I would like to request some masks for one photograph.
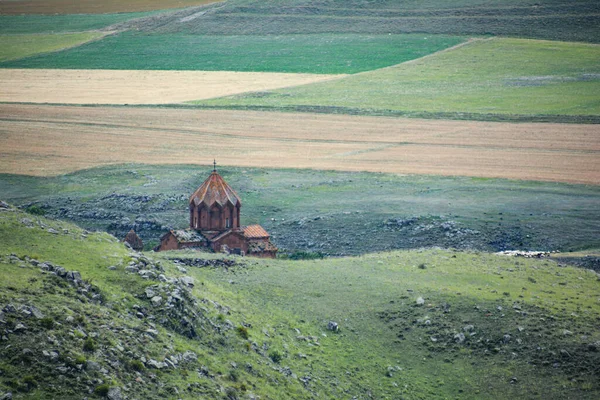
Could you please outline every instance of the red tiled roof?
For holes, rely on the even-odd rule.
[[[215,204],[222,206],[226,205],[229,201],[233,206],[241,206],[241,200],[237,194],[223,179],[216,171],[213,171],[209,177],[204,182],[190,197],[190,203],[197,205],[203,202],[209,207]]]
[[[249,225],[251,226],[244,227],[244,236],[249,239],[262,238],[266,238],[270,237],[270,236],[262,226],[258,225]]]

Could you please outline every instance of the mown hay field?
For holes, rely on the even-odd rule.
[[[0,35],[0,61],[4,61],[21,58],[41,53],[56,51],[62,49],[79,45],[88,41],[96,39],[104,35],[98,32],[82,32],[84,33],[62,34],[18,35]]]
[[[440,36],[419,34],[400,35],[327,34],[280,36],[273,35],[253,36],[228,35],[224,36],[180,34],[150,34],[134,32],[125,32],[120,34],[109,36],[100,41],[68,50],[1,64],[2,68],[106,69],[147,70],[187,70],[306,73],[327,74],[354,73],[376,69],[415,59],[448,48],[464,41],[463,37]]]
[[[271,73],[180,71],[123,71],[101,70],[72,70],[0,69],[0,102],[58,103],[71,104],[163,104],[183,102],[199,97],[210,98],[250,91],[262,91],[338,78],[335,75],[299,74]]]
[[[464,45],[392,67],[350,76],[341,80],[264,93],[259,96],[250,93],[227,98],[198,102],[200,104],[216,106],[260,106],[274,109],[296,107],[346,108],[348,112],[364,114],[395,111],[401,112],[458,113],[524,115],[600,115],[600,45],[497,38],[489,40],[474,40]]]
[[[93,14],[116,13],[157,10],[195,6],[207,4],[216,2],[216,0],[131,0],[124,1],[114,0],[84,0],[72,1],[60,0],[56,1],[42,0],[11,0],[0,2],[0,14],[10,15],[29,14]]]
[[[258,167],[303,168],[412,174],[455,175],[600,184],[600,138],[597,125],[503,123],[407,119],[391,118],[217,110],[17,105],[3,104],[0,108],[0,129],[3,133],[0,142],[0,172],[37,175],[53,175],[101,165],[130,162],[160,164],[204,164],[215,157],[223,165]]]

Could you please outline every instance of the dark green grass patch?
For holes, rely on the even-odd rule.
[[[48,55],[27,58],[18,62],[2,63],[0,67],[11,68],[123,69],[154,70],[194,70],[317,73],[324,74],[353,73],[385,67],[427,55],[462,42],[463,38],[457,37],[426,35],[384,35],[332,34],[277,36],[210,36],[179,34],[144,34],[128,32],[69,50]]]
[[[77,32],[101,29],[111,25],[127,21],[132,19],[146,17],[157,13],[155,12],[140,12],[138,13],[93,14],[57,15],[0,15],[0,34],[30,34],[53,33]]]

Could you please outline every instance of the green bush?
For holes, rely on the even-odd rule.
[[[144,370],[145,368],[144,364],[139,360],[131,360],[127,362],[127,367],[131,370],[140,372]]]
[[[49,317],[44,317],[46,318],[42,318],[40,321],[41,326],[47,329],[49,329],[53,328],[54,324],[54,322],[53,318]]]
[[[248,339],[249,337],[248,329],[244,326],[239,326],[238,328],[237,326],[237,331],[241,338],[242,337],[244,339]]]
[[[27,376],[25,376],[22,381],[25,386],[26,386],[28,390],[31,390],[33,388],[37,387],[37,382],[33,376],[29,375]]]
[[[269,355],[270,358],[273,362],[278,363],[282,360],[283,356],[281,353],[276,350],[274,350],[270,352]]]
[[[46,212],[42,207],[35,205],[31,205],[25,209],[25,211],[33,215],[45,216]]]
[[[83,346],[83,350],[87,352],[93,352],[97,349],[97,345],[96,344],[91,338],[87,338],[84,342]]]
[[[303,251],[296,251],[288,255],[288,258],[292,260],[304,260],[323,259],[325,256],[322,252],[318,251],[317,252]]]
[[[103,385],[96,386],[95,390],[94,388],[94,393],[97,395],[104,397],[107,396],[110,388],[111,387],[107,384],[101,384]]]

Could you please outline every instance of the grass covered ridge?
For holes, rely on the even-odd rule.
[[[384,35],[330,34],[281,36],[212,36],[181,34],[145,34],[126,32],[118,35],[108,37],[101,41],[54,54],[38,56],[15,62],[0,64],[0,67],[13,68],[119,69],[158,70],[184,70],[281,72],[332,74],[353,73],[380,68],[421,57],[457,44],[465,40],[460,37],[425,35]]]
[[[206,325],[198,339],[185,337],[151,315],[162,315],[160,309],[151,305],[145,289],[159,290],[162,283],[124,271],[130,261],[145,258],[128,251],[107,234],[87,234],[73,225],[13,210],[0,210],[0,303],[2,310],[0,329],[10,329],[0,360],[0,393],[11,391],[14,398],[79,398],[86,392],[128,388],[128,395],[152,399],[176,396],[183,399],[258,396],[269,398],[359,397],[369,393],[374,397],[428,399],[453,397],[470,398],[572,397],[597,398],[600,336],[597,327],[599,285],[598,275],[588,270],[560,267],[550,261],[515,259],[474,252],[427,250],[384,253],[358,257],[297,262],[234,257],[230,268],[188,266],[185,274],[173,264],[172,258],[223,258],[194,252],[171,252],[148,255],[151,263],[163,266],[167,277],[191,276],[196,284],[190,294],[199,301],[201,318],[219,327],[218,331]],[[93,282],[105,299],[101,302],[86,301],[82,293],[31,263],[31,257],[81,272],[82,279]],[[199,358],[157,371],[147,360],[163,360],[192,350]],[[16,307],[34,307],[45,315],[43,319],[10,310],[9,303]],[[336,321],[341,329],[337,334],[326,329],[328,321]],[[46,349],[59,351],[59,359],[41,354]],[[74,382],[66,386],[57,376],[64,373]],[[99,387],[98,377],[109,387]],[[27,328],[13,332],[20,323]]]
[[[197,104],[216,106],[256,106],[276,109],[281,108],[343,108],[369,114],[384,111],[443,113],[463,113],[507,115],[600,115],[600,49],[597,45],[497,38],[490,40],[478,40],[461,47],[389,68],[368,72],[334,81],[263,93],[259,96],[248,94],[198,102]]]

